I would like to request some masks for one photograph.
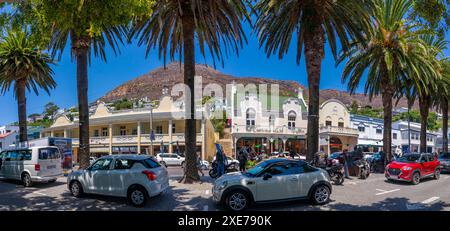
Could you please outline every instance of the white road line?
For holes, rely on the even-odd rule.
[[[393,189],[395,190],[386,191],[375,194],[376,195],[381,195],[393,192],[399,191],[401,189]]]
[[[421,202],[423,204],[428,204],[440,199],[440,197],[432,197],[428,199]]]
[[[348,182],[348,184],[354,185],[358,184],[355,182]]]
[[[208,205],[204,205],[203,207],[203,211],[208,211],[208,207],[210,207]]]
[[[31,192],[34,194],[43,195],[41,196],[46,196],[48,195],[43,193],[37,192]]]

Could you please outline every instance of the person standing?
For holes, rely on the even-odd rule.
[[[241,172],[245,172],[246,170],[246,164],[248,160],[248,151],[247,151],[248,149],[244,147],[240,152],[238,157],[239,165],[239,169]]]
[[[348,150],[344,149],[342,155],[343,155],[344,163],[344,172],[345,178],[349,179],[350,178],[349,175],[349,168],[350,156],[348,152]]]

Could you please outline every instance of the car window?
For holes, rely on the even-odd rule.
[[[90,170],[108,170],[110,169],[110,165],[112,161],[112,159],[110,158],[103,158],[105,159],[100,159],[95,162],[91,167]]]
[[[171,158],[178,158],[178,155],[174,154],[170,155]]]
[[[160,167],[161,165],[152,159],[150,158],[146,159],[145,158],[144,162],[147,168],[153,168]]]
[[[422,155],[421,160],[420,158],[420,162],[428,162],[429,160],[429,159],[428,155]]]
[[[32,151],[30,150],[22,150],[18,151],[18,160],[23,161],[31,160],[32,158]]]
[[[434,155],[428,155],[428,161],[431,162],[435,160],[435,159]]]
[[[129,169],[133,166],[133,165],[135,161],[134,160],[124,159],[117,159],[115,160],[114,169],[118,170]]]
[[[285,164],[287,163],[281,163],[272,166],[266,170],[266,173],[268,173],[272,175],[273,176],[278,176],[295,174],[299,174],[301,170],[300,169],[298,165],[291,163]]]
[[[39,156],[39,160],[45,160],[56,159],[60,159],[61,157],[58,149],[56,148],[40,148],[38,152]]]

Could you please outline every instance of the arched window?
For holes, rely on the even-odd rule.
[[[254,109],[250,108],[248,110],[247,108],[246,117],[246,121],[247,129],[251,129],[255,127],[255,123],[256,113]]]
[[[295,129],[295,123],[297,115],[294,111],[290,111],[288,114],[288,128],[291,129]]]

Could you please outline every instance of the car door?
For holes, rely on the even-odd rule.
[[[84,175],[85,181],[90,192],[97,194],[110,195],[110,189],[109,191],[111,181],[109,176],[110,172],[111,162],[112,164],[112,158],[102,158],[97,160],[94,164],[85,171],[84,170]]]
[[[302,197],[307,197],[310,190],[313,185],[320,180],[324,178],[321,175],[320,177],[321,171],[315,168],[314,168],[307,164],[302,164],[301,166],[300,164],[299,185],[299,196]]]
[[[110,172],[110,178],[111,186],[109,190],[110,195],[117,196],[122,196],[126,195],[127,186],[128,186],[129,177],[132,177],[130,172],[130,168],[134,165],[134,161],[129,159],[123,158],[116,158],[114,161],[113,168]]]
[[[430,167],[429,156],[427,155],[422,155],[420,160],[421,166],[421,174],[422,176],[426,176],[430,174]]]
[[[293,197],[293,192],[298,191],[298,175],[293,174],[289,174],[289,167],[284,163],[278,163],[271,166],[263,172],[260,176],[255,179],[256,187],[256,201],[265,201],[287,199]],[[265,178],[264,175],[268,174],[271,178]]]

